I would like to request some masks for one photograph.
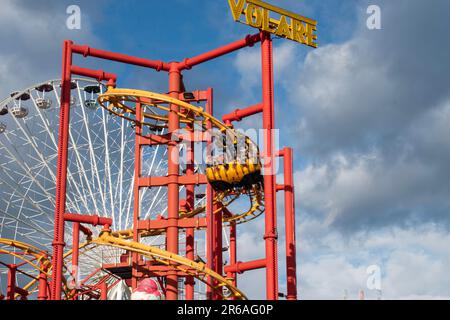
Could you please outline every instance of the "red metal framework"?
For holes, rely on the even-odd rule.
[[[295,236],[295,221],[292,148],[275,151],[273,131],[275,124],[273,61],[273,52],[271,36],[266,32],[260,32],[212,51],[178,62],[166,62],[146,59],[105,51],[75,44],[70,41],[64,41],[62,72],[62,84],[56,189],[56,205],[55,212],[51,286],[51,300],[58,300],[62,298],[64,242],[65,222],[75,223],[72,261],[76,265],[78,257],[78,232],[90,233],[88,228],[80,229],[80,223],[103,226],[107,230],[112,223],[108,219],[80,214],[71,214],[66,212],[66,193],[70,112],[71,79],[73,74],[94,78],[100,81],[107,81],[110,86],[115,86],[117,75],[99,70],[86,69],[72,64],[73,55],[98,58],[168,72],[169,84],[168,96],[183,100],[184,84],[181,77],[184,72],[200,64],[246,47],[251,47],[260,42],[261,46],[262,80],[262,102],[258,105],[235,111],[223,117],[223,121],[228,124],[261,112],[263,116],[264,142],[263,158],[264,170],[265,233],[261,236],[265,242],[265,257],[254,261],[243,262],[237,261],[237,226],[235,222],[230,223],[230,264],[223,267],[222,250],[222,217],[227,214],[227,208],[216,208],[213,202],[213,188],[208,184],[205,176],[194,172],[194,165],[188,165],[185,174],[180,174],[177,146],[180,142],[171,140],[164,136],[142,136],[142,125],[136,125],[135,156],[134,208],[133,223],[133,242],[140,242],[140,231],[149,231],[155,228],[164,229],[166,236],[166,250],[176,254],[180,251],[179,234],[181,229],[186,229],[186,258],[194,261],[194,241],[197,228],[201,226],[206,227],[207,267],[220,275],[224,274],[236,286],[238,273],[261,268],[266,268],[266,297],[270,300],[278,300],[278,240],[276,206],[276,191],[285,191],[285,213],[287,285],[287,298],[294,301],[297,297],[296,281]],[[131,286],[135,288],[144,268],[149,272],[165,278],[167,299],[174,300],[179,299],[178,286],[178,277],[185,277],[185,298],[189,300],[194,298],[194,278],[170,266],[156,270],[155,266],[147,266],[142,260],[139,253],[131,253],[132,264],[132,277]],[[166,219],[154,220],[142,220],[140,214],[139,192],[142,188],[146,188],[165,185],[168,190],[168,215]],[[166,177],[141,177],[141,147],[158,144],[166,145],[168,149],[168,171]],[[195,188],[200,184],[207,184],[207,196],[206,219],[196,218],[179,218],[180,207],[194,208]],[[213,115],[213,89],[202,91],[195,91],[193,100],[206,102],[206,112]],[[168,124],[169,134],[180,129],[179,106],[171,103]],[[276,156],[284,158],[284,185],[277,185],[274,168]],[[214,288],[214,280],[210,277],[207,281],[211,284],[207,293],[207,299],[220,299],[221,295]],[[104,281],[98,284],[101,294],[100,299],[106,299],[107,285]],[[191,141],[187,153],[187,158],[194,159],[193,141]],[[183,185],[187,186],[185,199],[180,199],[179,189]],[[141,119],[141,105],[136,105],[136,118]]]

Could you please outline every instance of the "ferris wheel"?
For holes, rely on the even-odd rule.
[[[55,199],[55,181],[58,135],[60,95],[60,80],[52,80],[37,84],[13,93],[0,103],[0,238],[6,238],[26,243],[51,253]],[[114,230],[126,230],[131,227],[133,218],[134,147],[134,127],[127,121],[110,113],[98,105],[97,97],[106,91],[105,84],[88,79],[76,78],[72,82],[71,118],[70,125],[67,197],[66,207],[67,212],[94,214],[112,219]],[[94,269],[100,267],[102,263],[117,262],[123,252],[114,248],[102,247],[100,248],[88,248],[80,253],[79,276],[86,277]],[[166,189],[159,187],[141,191],[141,211],[145,219],[166,215]],[[164,176],[167,166],[167,150],[156,146],[142,151],[142,172],[146,175]],[[162,245],[165,239],[163,235],[145,238],[146,243],[155,246]],[[7,269],[0,264],[0,290],[5,292]],[[69,224],[65,235],[66,249],[70,249],[72,234]],[[3,243],[0,247],[0,253],[20,250]],[[27,283],[31,280],[26,275],[17,274],[18,283]],[[17,263],[20,259],[20,255],[8,255],[9,263]],[[68,257],[66,269],[70,269],[70,262]],[[158,134],[163,134],[165,129],[161,128]],[[30,267],[29,273],[37,272]],[[198,202],[205,200],[199,197]]]

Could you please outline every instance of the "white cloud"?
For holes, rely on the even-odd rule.
[[[54,3],[40,2],[39,5],[29,2],[6,0],[2,3],[2,9],[0,13],[0,29],[4,31],[0,35],[0,40],[3,44],[0,50],[0,89],[1,99],[11,91],[20,89],[39,82],[60,77],[62,44],[64,39],[70,39],[81,42],[99,43],[93,34],[89,18],[89,9],[83,5],[82,16],[83,22],[81,30],[68,30],[65,23],[67,16],[63,2]]]
[[[303,236],[298,250],[299,258],[299,291],[304,299],[343,299],[345,290],[347,290],[349,299],[358,299],[359,290],[365,290],[367,300],[379,298],[379,292],[369,290],[366,286],[368,275],[365,270],[371,265],[378,265],[381,270],[381,290],[383,299],[450,299],[449,281],[446,275],[449,262],[450,248],[444,244],[450,240],[450,235],[445,231],[432,224],[425,225],[420,228],[403,229],[399,228],[388,228],[374,232],[356,234],[346,237],[315,220],[305,220],[299,224],[299,233]]]

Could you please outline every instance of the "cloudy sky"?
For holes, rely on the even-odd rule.
[[[450,43],[448,39],[450,2],[446,0],[273,0],[269,2],[319,20],[319,48],[314,50],[286,40],[275,40],[276,126],[282,130],[280,145],[294,146],[296,163],[295,170],[298,243],[299,295],[306,299],[356,299],[361,289],[369,299],[450,298],[450,279],[446,273],[450,264],[450,140]],[[227,1],[187,0],[143,1],[38,1],[0,0],[0,93],[3,97],[11,91],[60,75],[61,42],[66,38],[95,47],[168,61],[182,59],[235,40],[255,31],[232,20]],[[217,114],[221,115],[234,108],[255,104],[260,100],[260,52],[253,47],[192,70],[185,77],[189,89],[215,87]],[[166,91],[166,75],[91,60],[82,64],[118,72],[121,86],[143,88],[155,91]],[[256,221],[240,230],[239,253],[242,261],[263,256],[264,246],[262,239],[263,221]],[[251,298],[263,298],[262,271],[243,274],[240,284]],[[80,5],[83,22],[79,31],[65,28],[66,7],[71,4]],[[368,5],[378,5],[381,10],[382,30],[369,30],[366,25]],[[381,271],[381,292],[367,288],[367,267],[377,265]],[[284,263],[280,261],[280,273],[284,280]],[[284,248],[282,235],[280,241],[280,260]],[[283,208],[280,204],[279,215],[281,225]]]

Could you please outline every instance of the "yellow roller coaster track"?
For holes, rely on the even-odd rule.
[[[0,244],[4,245],[8,247],[15,248],[23,251],[23,254],[18,254],[14,251],[5,249],[5,247],[0,247],[0,253],[7,254],[15,257],[27,263],[37,270],[46,274],[47,274],[46,268],[51,264],[47,257],[46,252],[36,247],[23,242],[18,241],[4,238],[0,238]],[[32,257],[34,259],[27,259],[26,256]]]
[[[116,88],[108,87],[108,91],[98,96],[98,101],[101,106],[110,112],[129,121],[139,124],[146,125],[152,127],[160,127],[154,123],[160,122],[164,123],[168,122],[168,118],[167,114],[159,114],[155,112],[142,112],[142,120],[136,118],[135,104],[137,103],[169,113],[171,109],[163,104],[173,104],[181,107],[181,111],[177,113],[180,118],[180,123],[202,123],[205,127],[209,121],[212,126],[217,128],[222,131],[230,130],[230,126],[226,125],[216,118],[205,111],[200,107],[194,106],[186,102],[162,94],[141,90]],[[146,122],[150,119],[156,122]],[[235,133],[232,131],[227,131],[231,134]]]
[[[225,300],[234,299],[242,300],[247,299],[245,295],[228,280],[212,270],[206,267],[204,263],[193,261],[178,255],[155,247],[132,241],[126,240],[116,236],[113,236],[110,231],[103,231],[97,239],[92,240],[92,242],[101,245],[110,246],[133,252],[136,252],[154,260],[159,263],[176,268],[176,269],[192,276],[208,285],[207,277],[214,279],[217,285],[211,289],[221,294]],[[228,294],[223,294],[223,288],[228,289]]]
[[[95,239],[87,241],[80,245],[80,249],[85,248],[88,252],[99,246],[107,246],[114,247],[128,251],[138,253],[149,258],[158,263],[174,267],[180,271],[190,275],[210,286],[207,280],[208,276],[215,280],[216,285],[210,287],[221,295],[226,300],[232,299],[243,300],[248,298],[238,288],[234,287],[230,281],[208,268],[204,263],[196,262],[175,254],[155,247],[136,242],[125,240],[127,234],[123,232],[118,232],[102,231],[99,237]],[[0,238],[0,243],[13,246],[22,250],[26,250],[36,257],[47,257],[45,252],[31,245],[13,240]],[[49,278],[52,266],[47,258],[45,260],[48,267],[45,273]],[[34,279],[22,288],[28,290],[38,281]],[[72,291],[66,288],[65,292],[66,298],[70,298]],[[72,249],[63,255],[65,259],[72,254]],[[223,293],[223,288],[227,288],[228,294]],[[40,271],[45,271],[35,266]],[[10,254],[6,250],[2,252]],[[81,255],[86,252],[80,252],[80,257]]]
[[[99,104],[110,113],[123,118],[136,124],[145,125],[152,127],[159,127],[154,123],[161,122],[166,123],[168,120],[168,114],[171,109],[163,104],[173,104],[178,106],[184,112],[177,112],[182,123],[201,123],[202,127],[206,127],[208,123],[222,132],[226,132],[232,139],[236,138],[239,134],[231,127],[226,125],[200,107],[194,106],[186,102],[165,95],[147,91],[131,89],[123,89],[108,87],[108,91],[98,97]],[[234,222],[238,224],[250,221],[261,215],[264,211],[264,206],[263,201],[264,199],[261,188],[254,187],[244,193],[250,197],[250,209],[242,213],[238,213],[228,217],[224,217],[224,222]],[[225,191],[223,192],[218,192],[215,201],[220,202],[223,206],[227,206],[236,199],[239,195],[227,203],[224,203],[224,199],[230,196],[230,192]],[[203,212],[207,207],[200,207],[187,212],[181,213],[181,217],[191,217]],[[150,112],[142,112],[142,119],[137,119],[135,105],[138,103],[145,107],[150,107]],[[154,110],[162,111],[167,114],[157,114]],[[255,145],[247,136],[246,139]],[[147,121],[148,120],[157,121],[153,123]],[[244,192],[243,190],[236,190],[239,192]]]
[[[51,261],[47,252],[34,246],[27,243],[15,240],[3,238],[0,238],[0,244],[7,247],[0,247],[0,253],[10,255],[19,259],[25,262],[31,266],[39,272],[44,274],[48,277],[50,277],[50,272],[52,268]],[[31,288],[37,283],[37,278],[35,278],[22,288],[32,293],[33,291],[29,289]],[[22,254],[17,254],[17,252],[13,250],[5,249],[9,247],[16,249],[22,250]],[[66,297],[68,294],[70,290],[64,290]],[[64,285],[65,289],[67,288],[67,284],[64,278]],[[27,259],[26,256],[32,257],[32,259]],[[16,298],[20,295],[16,294],[14,298]],[[66,256],[71,254],[71,250],[67,255]]]

